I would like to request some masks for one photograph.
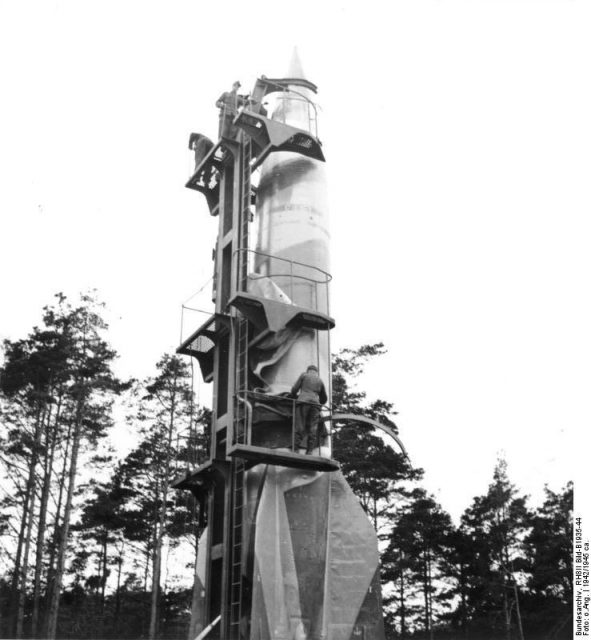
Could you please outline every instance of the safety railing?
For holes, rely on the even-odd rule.
[[[292,90],[285,90],[274,98],[279,104],[275,109],[273,115],[275,120],[306,130],[318,139],[318,118],[317,116],[318,108],[314,102],[302,94]]]
[[[234,434],[235,442],[241,441],[245,444],[287,450],[293,453],[305,453],[330,458],[332,449],[331,444],[332,433],[331,410],[327,405],[299,400],[288,395],[277,395],[254,391],[239,390],[235,395],[236,399],[245,409],[246,420],[245,433]],[[272,414],[275,432],[271,435],[264,425]],[[306,425],[306,419],[311,422],[309,430]],[[310,416],[310,410],[314,415]]]
[[[237,289],[258,297],[300,307],[330,315],[329,286],[332,279],[331,275],[322,269],[300,262],[249,249],[236,249],[240,261],[246,260],[248,276],[246,282],[246,292],[243,285]]]
[[[190,433],[178,434],[176,437],[175,448],[175,458],[174,463],[175,473],[188,472],[198,467],[204,463],[209,459],[209,454],[205,445],[205,438],[203,434],[194,432]]]
[[[294,126],[307,130],[318,139],[318,107],[308,96],[292,87],[288,88],[283,84],[275,83],[268,79],[264,81],[270,86],[276,87],[276,91],[272,91],[268,97],[278,104],[268,110],[273,114],[273,119]]]
[[[215,292],[214,288],[215,283],[214,278],[210,278],[193,294],[182,303],[181,307],[180,330],[180,345],[200,326],[210,317],[215,313]]]

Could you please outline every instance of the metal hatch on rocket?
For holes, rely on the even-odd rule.
[[[196,167],[186,186],[205,194],[211,215],[218,217],[219,231],[215,250],[214,311],[177,351],[197,358],[205,381],[213,382],[213,412],[209,461],[175,481],[176,488],[191,490],[198,499],[206,524],[197,565],[205,596],[200,604],[202,637],[239,640],[383,639],[384,632],[381,609],[377,540],[375,532],[332,457],[329,427],[333,419],[330,397],[330,331],[334,325],[329,306],[329,232],[324,157],[317,135],[318,116],[315,85],[305,78],[296,54],[284,79],[259,78],[249,96],[239,96],[234,89],[220,98],[220,139],[215,143],[195,133]],[[312,382],[328,390],[328,401],[293,393],[294,382],[309,366]]]

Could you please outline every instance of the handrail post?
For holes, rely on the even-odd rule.
[[[244,394],[245,396],[244,401],[246,409],[246,444],[251,446],[252,440],[252,407],[247,397],[249,392],[245,390]]]
[[[314,282],[314,308],[317,310],[319,310],[318,303],[318,283],[316,282]]]
[[[292,427],[291,432],[292,445],[291,449],[293,453],[297,453],[295,449],[295,425],[296,407],[297,399],[293,399],[292,402]]]

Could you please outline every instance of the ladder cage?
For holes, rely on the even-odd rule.
[[[245,500],[245,464],[242,458],[234,458],[232,462],[231,537],[231,556],[228,630],[232,640],[238,640],[241,636],[241,628],[244,585],[243,564],[243,531]],[[240,207],[238,223],[238,248],[248,249],[248,236],[250,217],[251,187],[251,141],[243,133],[239,136],[242,142],[240,150]],[[235,389],[245,389],[248,385],[248,336],[249,328],[247,318],[239,314],[233,319],[234,335]],[[248,416],[246,407],[235,396],[233,404],[234,413],[233,428],[233,439],[235,443],[245,444],[248,430]],[[240,251],[237,256],[237,288],[245,286],[248,274],[247,254]]]

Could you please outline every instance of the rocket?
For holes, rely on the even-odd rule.
[[[331,409],[330,331],[336,323],[330,314],[330,237],[324,152],[318,138],[319,114],[315,85],[305,77],[295,51],[286,78],[259,78],[249,97],[223,94],[218,143],[196,134],[202,153],[186,186],[205,195],[211,215],[218,218],[219,232],[215,249],[214,312],[177,350],[198,359],[204,379],[213,383],[213,412],[209,460],[175,481],[174,486],[192,491],[200,503],[204,528],[197,561],[197,574],[203,590],[199,608],[199,638],[247,640],[383,640],[377,535],[333,458],[330,439]],[[298,401],[289,393],[297,377],[311,365],[316,366],[330,398],[321,411],[320,425],[310,454],[297,448],[295,435]]]
[[[256,239],[255,272],[286,272],[291,268],[294,274],[285,293],[294,304],[329,315],[330,241],[325,162],[291,151],[278,151],[269,155],[261,165],[257,196],[258,231]],[[318,365],[321,379],[330,381],[328,331],[311,330],[300,332],[287,353],[276,363],[263,369],[262,374],[273,393],[289,391],[297,377],[310,364]],[[316,137],[318,107],[315,103],[313,90],[298,83],[286,85],[286,90],[275,98],[275,106],[270,118],[304,130]],[[296,52],[287,76],[295,80],[303,80],[303,75]],[[290,273],[282,278],[286,284]]]

